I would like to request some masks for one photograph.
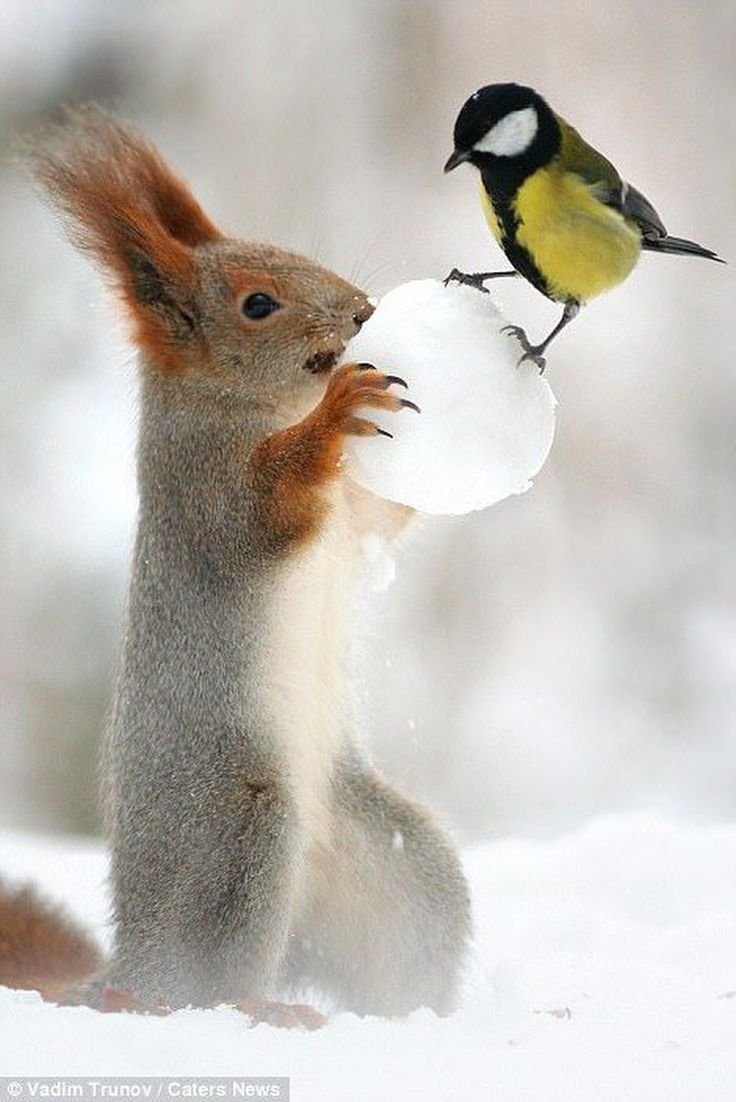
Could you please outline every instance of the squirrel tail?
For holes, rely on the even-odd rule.
[[[18,989],[37,990],[45,999],[52,999],[70,985],[90,977],[103,963],[102,954],[92,938],[59,907],[44,900],[27,884],[13,889],[0,881],[0,985]]]

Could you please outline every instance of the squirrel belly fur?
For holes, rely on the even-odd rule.
[[[360,660],[349,649],[355,612],[350,598],[361,571],[360,537],[371,531],[390,539],[403,527],[409,512],[356,489],[341,473],[344,437],[376,432],[369,409],[384,408],[409,417],[398,379],[359,364],[336,366],[346,343],[372,312],[364,293],[305,257],[222,235],[147,140],[95,108],[84,108],[48,130],[31,150],[32,167],[46,197],[60,212],[74,243],[92,256],[114,289],[129,317],[140,366],[139,514],[121,662],[104,755],[104,792],[110,844],[114,939],[111,959],[99,968],[93,952],[67,980],[86,980],[61,1000],[100,1005],[102,990],[121,992],[137,1006],[185,1006],[273,999],[305,990],[317,992],[332,1006],[365,1014],[401,1014],[423,1005],[445,1014],[453,1009],[470,930],[468,892],[456,852],[427,811],[395,790],[367,762],[354,729],[353,684]],[[39,977],[30,941],[25,963],[16,938],[12,972],[0,927],[0,984],[20,972],[46,993],[59,991]],[[52,933],[62,920],[51,911],[40,914]]]

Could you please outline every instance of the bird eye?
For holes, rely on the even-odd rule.
[[[270,295],[264,292],[256,292],[251,294],[244,300],[241,308],[244,315],[252,320],[259,320],[265,318],[279,308],[279,303],[274,300]]]

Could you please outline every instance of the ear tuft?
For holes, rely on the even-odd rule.
[[[125,127],[94,105],[67,111],[63,123],[49,127],[26,146],[26,159],[46,198],[60,213],[72,243],[92,257],[117,288],[133,320],[136,340],[160,362],[176,362],[175,345],[183,320],[191,322],[191,310],[187,308],[193,286],[193,248],[222,238],[184,183],[170,170],[154,147],[136,131]]]

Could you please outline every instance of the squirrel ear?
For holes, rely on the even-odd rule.
[[[69,111],[64,123],[49,128],[27,148],[32,171],[47,198],[61,213],[71,240],[80,249],[89,253],[115,285],[134,323],[135,339],[159,365],[174,367],[181,361],[177,353],[182,341],[191,338],[196,325],[193,248],[223,237],[201,208],[185,184],[170,170],[154,147],[136,132],[124,127],[95,106]]]

